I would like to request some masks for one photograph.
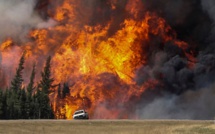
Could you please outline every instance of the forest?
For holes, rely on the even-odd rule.
[[[55,117],[53,110],[53,106],[51,105],[49,97],[50,91],[51,87],[52,89],[54,79],[52,78],[51,77],[51,57],[49,56],[46,61],[45,65],[41,73],[41,80],[36,84],[35,85],[36,64],[34,63],[33,65],[29,83],[25,86],[23,86],[23,78],[22,74],[24,69],[25,57],[25,51],[20,58],[18,67],[17,67],[15,75],[11,82],[10,86],[5,89],[4,89],[0,87],[0,119],[6,120],[15,119],[54,119]]]

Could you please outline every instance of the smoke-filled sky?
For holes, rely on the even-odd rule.
[[[164,75],[165,90],[171,91],[170,92],[159,95],[143,107],[141,107],[145,100],[142,101],[137,112],[142,118],[151,119],[212,119],[214,118],[215,102],[215,87],[214,89],[215,71],[214,38],[215,34],[214,32],[215,10],[215,1],[211,0],[192,0],[188,1],[184,0],[177,0],[173,1],[169,0],[155,0],[149,1],[145,0],[147,7],[151,10],[157,11],[160,15],[164,17],[171,26],[176,30],[179,39],[188,42],[191,47],[195,47],[195,51],[197,59],[197,63],[193,69],[189,69],[184,65],[188,62],[177,55],[167,60],[166,59],[171,52],[165,51],[167,52],[158,52],[156,58],[151,59],[154,64],[153,66],[143,67],[140,71],[148,73],[150,77],[155,77],[156,72],[162,72]],[[147,94],[155,94],[153,92]]]
[[[162,90],[158,89],[151,91],[147,91],[143,96],[142,101],[138,105],[135,112],[143,119],[149,118],[152,119],[162,118],[169,119],[212,119],[215,115],[215,43],[215,28],[214,24],[215,20],[215,0],[143,0],[144,10],[148,10],[152,12],[156,12],[159,16],[163,17],[167,22],[176,32],[178,40],[186,41],[193,50],[197,60],[195,67],[191,69],[186,66],[189,61],[183,57],[179,48],[175,47],[171,44],[165,44],[165,48],[161,50],[157,45],[154,49],[149,51],[150,54],[155,54],[148,59],[150,64],[142,66],[136,73],[136,82],[141,85],[146,80],[152,78],[157,78],[159,73],[163,73],[163,77],[158,79],[164,83]],[[0,39],[1,43],[6,37],[12,37],[21,42],[26,42],[26,36],[31,28],[45,28],[56,25],[56,23],[52,18],[52,16],[45,16],[47,13],[38,12],[36,5],[38,5],[38,0],[0,0]],[[114,17],[114,22],[109,30],[109,34],[112,35],[119,26],[127,14],[123,13],[126,11],[126,4],[130,0],[116,0],[117,10],[110,13],[111,8],[107,3],[115,0],[93,0],[90,2],[86,0],[81,0],[82,10],[76,10],[80,15],[79,21],[88,19],[87,23],[90,25],[95,25],[98,23],[104,23]],[[51,9],[61,2],[57,1],[44,8]],[[101,15],[94,9],[98,9],[98,7],[102,7],[103,11]],[[0,56],[0,64],[1,62],[1,54]]]
[[[28,34],[30,29],[35,28],[46,28],[55,25],[55,21],[51,19],[43,20],[42,18],[35,9],[36,6],[38,1],[36,0],[1,0],[0,3],[0,17],[0,39],[1,41],[7,37],[12,37],[18,40],[22,40],[23,42],[26,38],[27,33]]]
[[[10,36],[18,38],[24,38],[25,34],[27,34],[28,33],[30,28],[37,26],[38,23],[42,22],[42,21],[38,15],[34,12],[35,2],[35,0],[1,0],[0,3],[0,17],[0,40],[4,39],[6,37]]]

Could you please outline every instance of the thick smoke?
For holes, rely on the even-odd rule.
[[[141,68],[137,73],[137,81],[140,83],[149,78],[155,78],[160,80],[164,84],[156,90],[162,90],[162,95],[158,95],[153,98],[153,96],[146,104],[144,99],[139,105],[136,112],[142,119],[213,119],[215,115],[214,111],[215,109],[215,88],[214,84],[215,80],[215,66],[214,43],[213,37],[215,33],[214,25],[215,17],[215,12],[214,8],[215,2],[211,0],[193,1],[178,0],[174,1],[167,0],[163,1],[145,1],[148,9],[157,12],[163,16],[176,31],[179,39],[189,42],[191,49],[195,43],[195,53],[197,58],[194,67],[187,67],[188,60],[179,54],[177,47],[176,49],[167,49],[173,47],[169,44],[166,44],[164,50],[157,53],[151,60],[152,64]],[[146,74],[140,77],[138,74]],[[170,54],[173,50],[173,55]],[[157,74],[163,74],[161,76]],[[149,93],[154,94],[155,92]]]
[[[23,39],[25,35],[29,32],[29,28],[30,29],[37,26],[38,24],[38,23],[42,22],[42,19],[36,14],[34,10],[35,4],[35,0],[1,0],[0,3],[0,30],[1,28],[0,35],[0,41],[5,38],[10,37],[21,39]]]
[[[211,32],[209,38],[208,37],[209,46],[207,50],[207,52],[212,53],[210,52],[214,52],[215,47],[214,46],[215,41],[214,37],[215,33],[215,8],[214,10],[215,5],[215,1],[211,0],[202,0],[202,6],[204,11],[208,13],[209,17],[211,18],[213,22],[211,28]]]
[[[52,26],[53,26],[57,23],[52,19],[46,18],[46,20],[39,14],[37,10],[35,10],[37,6],[38,0],[1,0],[0,3],[0,30],[0,42],[4,39],[10,37],[12,37],[14,39],[22,42],[26,40],[26,37],[29,32],[32,28],[46,28]]]
[[[166,96],[154,99],[151,103],[146,104],[145,107],[140,108],[136,111],[138,115],[140,115],[141,118],[146,119],[208,119],[210,120],[214,118],[214,113],[215,107],[214,102],[215,104],[214,96],[215,98],[215,86],[210,86],[212,87],[202,89],[197,91],[188,91],[183,94],[179,96],[173,95],[166,95]]]
[[[212,0],[202,0],[202,4],[203,10],[207,11],[207,12],[211,18],[211,20],[212,18],[214,22],[215,20],[215,16],[214,11],[215,13],[214,5],[215,7],[215,2]]]
[[[144,3],[146,10],[150,10],[155,12],[165,19],[169,25],[171,25],[172,28],[177,31],[177,35],[179,39],[189,42],[191,47],[194,47],[201,50],[205,48],[206,46],[205,41],[206,43],[206,38],[208,38],[210,34],[211,26],[213,22],[209,16],[209,15],[213,13],[208,14],[206,5],[210,5],[208,3],[213,1],[205,0],[207,1],[201,0],[173,0],[175,1],[169,0],[149,0],[151,1],[146,0],[142,0]],[[209,6],[213,7],[212,5]]]

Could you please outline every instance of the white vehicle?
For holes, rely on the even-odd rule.
[[[75,113],[73,115],[73,119],[89,119],[88,114],[85,110],[77,110],[79,111],[75,111]]]

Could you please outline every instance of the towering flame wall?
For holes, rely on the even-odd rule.
[[[54,85],[60,85],[53,88],[50,97],[57,118],[61,118],[64,113],[69,120],[76,109],[87,109],[91,118],[113,119],[118,118],[190,118],[199,119],[211,118],[214,114],[209,110],[205,110],[206,105],[215,102],[204,98],[213,98],[213,83],[215,79],[211,77],[215,73],[214,66],[213,39],[209,38],[210,33],[213,21],[212,10],[214,8],[209,8],[214,2],[207,0],[203,2],[192,0],[188,2],[184,0],[175,2],[168,0],[149,1],[143,0],[43,0],[19,0],[15,2],[5,0],[1,3],[10,9],[1,8],[3,17],[0,21],[0,28],[8,25],[1,22],[6,22],[16,29],[5,29],[5,33],[1,33],[0,38],[1,43],[0,50],[0,86],[8,86],[18,64],[18,57],[25,49],[27,53],[26,62],[26,69],[24,73],[25,85],[28,81],[32,61],[37,61],[37,72],[41,71],[45,57],[52,55],[52,76],[55,80]],[[59,95],[58,87],[62,88],[64,84],[69,90],[69,92],[64,98]],[[25,13],[21,8],[29,9],[29,13]],[[15,18],[17,13],[21,14],[20,18]],[[197,99],[200,103],[198,104],[194,103]],[[13,30],[19,34],[13,34]],[[37,75],[37,81],[41,77]],[[194,109],[205,109],[198,111]]]

